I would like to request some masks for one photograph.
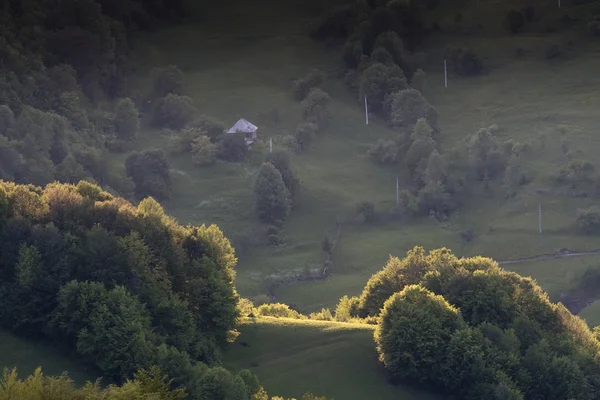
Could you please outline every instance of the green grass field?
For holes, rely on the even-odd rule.
[[[66,371],[70,377],[77,385],[83,385],[87,381],[95,382],[99,375],[87,367],[77,362],[51,343],[47,342],[36,342],[19,338],[8,332],[4,331],[0,331],[0,369],[11,369],[16,368],[20,378],[24,379],[35,371],[36,368],[41,367],[45,376],[57,376]]]
[[[273,395],[299,397],[307,391],[336,400],[350,399],[409,400],[432,400],[438,397],[404,387],[394,387],[386,382],[386,375],[382,364],[378,362],[373,337],[373,326],[320,321],[308,321],[271,318],[267,317],[243,323],[240,330],[241,336],[226,354],[225,365],[233,369],[249,369],[257,374],[266,390]],[[246,348],[239,343],[247,343]]]

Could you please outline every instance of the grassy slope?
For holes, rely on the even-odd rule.
[[[557,127],[564,124],[570,148],[593,160],[600,141],[594,133],[597,116],[599,79],[595,73],[600,66],[600,52],[583,44],[571,51],[566,59],[550,63],[542,56],[548,43],[567,39],[524,34],[518,38],[492,37],[475,39],[468,36],[432,37],[422,62],[430,77],[426,95],[440,112],[443,142],[448,145],[492,123],[498,123],[500,140],[532,141],[534,149],[527,166],[534,174],[534,181],[515,198],[506,200],[498,188],[493,198],[476,195],[446,224],[440,226],[425,218],[412,220],[406,225],[392,221],[363,226],[351,222],[355,203],[365,200],[375,201],[382,212],[393,206],[396,170],[375,165],[365,155],[365,147],[380,137],[394,137],[394,133],[376,120],[366,127],[360,107],[337,78],[330,78],[326,88],[333,98],[331,126],[309,151],[293,160],[303,187],[285,231],[290,245],[280,249],[264,245],[264,227],[256,222],[252,210],[252,182],[256,165],[218,165],[208,168],[195,168],[188,159],[174,158],[175,194],[165,208],[186,223],[216,222],[235,240],[240,259],[237,285],[242,295],[251,296],[264,292],[261,276],[316,265],[321,261],[320,242],[326,233],[334,234],[336,221],[345,221],[334,261],[333,277],[326,282],[304,283],[283,288],[277,294],[279,300],[292,302],[306,311],[333,305],[342,294],[356,294],[370,275],[382,267],[389,254],[400,255],[418,243],[428,248],[448,246],[460,255],[485,254],[502,260],[556,251],[561,248],[590,249],[600,247],[597,239],[578,235],[574,229],[575,209],[591,204],[591,200],[570,198],[555,192],[539,195],[537,189],[553,188],[553,177],[565,159],[560,150],[561,134]],[[290,81],[317,66],[334,76],[341,68],[337,51],[309,41],[305,34],[306,15],[295,0],[272,2],[259,14],[250,4],[227,0],[204,12],[204,22],[158,32],[142,41],[138,54],[147,66],[175,63],[185,71],[189,82],[187,90],[203,113],[219,118],[229,125],[244,116],[259,125],[261,138],[279,137],[285,132],[293,132],[300,116],[300,105],[290,99]],[[449,90],[441,88],[443,80],[439,65],[444,44],[468,44],[481,53],[490,71],[479,78],[463,79],[451,75]],[[477,235],[476,240],[464,247],[459,244],[458,232],[471,228]],[[164,139],[149,131],[139,147],[165,145]],[[537,205],[541,202],[544,212],[544,235],[537,234]],[[277,124],[265,116],[276,105],[282,117]],[[526,55],[518,60],[513,56],[516,46],[524,47]],[[546,135],[546,147],[542,150],[538,143],[541,133]],[[253,18],[253,25],[243,24],[243,18]],[[222,24],[223,15],[231,20]]]
[[[373,327],[361,325],[319,321],[304,321],[269,318],[263,318],[244,323],[241,328],[241,336],[226,355],[225,365],[234,369],[248,368],[255,372],[269,393],[285,396],[294,396],[298,398],[307,391],[339,400],[348,399],[366,399],[371,398],[381,400],[393,399],[406,400],[418,399],[422,400],[435,399],[436,397],[403,387],[393,387],[386,382],[383,367],[378,361],[373,340]],[[246,348],[239,343],[248,343]]]
[[[56,376],[66,372],[74,382],[81,385],[88,381],[95,381],[98,375],[92,371],[68,357],[51,343],[43,342],[35,342],[19,338],[5,331],[0,331],[0,370],[6,368],[10,369],[15,368],[22,379],[34,372],[37,367],[41,367],[44,374],[48,376]]]
[[[590,327],[595,327],[600,325],[600,301],[596,301],[581,311],[582,312],[578,315],[582,318],[587,322]]]

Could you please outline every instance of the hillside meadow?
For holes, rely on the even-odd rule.
[[[300,120],[301,106],[291,98],[291,82],[316,67],[328,73],[324,89],[331,95],[331,123],[308,150],[293,157],[293,168],[301,183],[290,218],[285,225],[286,245],[275,247],[266,242],[266,228],[254,216],[252,187],[260,156],[244,163],[220,163],[207,167],[196,167],[188,156],[171,157],[174,194],[165,205],[169,212],[183,222],[214,222],[221,226],[234,242],[240,260],[236,284],[241,294],[250,298],[267,292],[266,279],[285,281],[289,275],[301,275],[320,266],[324,259],[319,245],[325,236],[339,237],[334,250],[332,276],[325,281],[278,285],[275,297],[308,312],[333,305],[342,294],[357,294],[365,280],[382,266],[389,254],[401,254],[418,244],[430,248],[445,246],[464,256],[480,254],[506,261],[564,250],[597,250],[597,238],[578,233],[575,222],[577,209],[594,204],[596,199],[573,197],[555,182],[559,167],[567,161],[561,146],[566,141],[570,150],[592,160],[600,144],[595,135],[596,110],[600,103],[597,93],[600,84],[594,71],[600,66],[600,55],[589,40],[558,34],[523,33],[511,38],[494,23],[487,34],[467,36],[457,33],[432,34],[422,46],[424,52],[413,55],[413,62],[427,71],[425,96],[440,113],[441,143],[449,146],[482,128],[495,124],[499,142],[511,139],[532,145],[532,154],[524,165],[533,180],[511,198],[506,198],[500,182],[492,182],[491,191],[475,188],[474,195],[442,224],[421,216],[405,221],[391,220],[387,213],[395,206],[395,179],[399,175],[401,189],[409,183],[401,170],[374,163],[365,152],[375,140],[394,138],[396,134],[374,115],[365,126],[363,105],[348,90],[341,80],[343,70],[336,47],[310,41],[305,23],[319,11],[293,2],[270,4],[266,12],[257,12],[250,6],[224,2],[204,10],[202,18],[177,27],[164,29],[141,39],[136,53],[142,66],[177,64],[186,75],[186,90],[201,113],[214,117],[230,127],[241,116],[259,125],[259,138],[266,143],[272,137],[277,147],[284,136],[292,133]],[[481,55],[486,70],[482,76],[466,78],[450,73],[448,89],[443,88],[443,50],[446,45],[469,46]],[[379,218],[372,224],[357,223],[354,215],[357,202],[373,201]],[[147,126],[137,147],[167,147],[167,139]],[[212,21],[225,14],[233,21],[252,15],[255,22],[252,29],[238,23],[233,30]],[[547,61],[543,52],[553,42],[565,47],[565,57]],[[469,243],[460,242],[460,232],[471,231],[475,238]],[[541,204],[543,217],[543,235],[538,233],[538,208]],[[138,87],[143,88],[147,71],[140,69]],[[544,281],[544,268],[532,275]],[[481,16],[481,10],[470,9],[474,16]],[[519,58],[514,54],[521,47]]]

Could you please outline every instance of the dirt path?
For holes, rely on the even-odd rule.
[[[527,262],[534,261],[541,261],[555,259],[570,257],[574,257],[590,255],[600,254],[600,250],[594,250],[583,252],[575,252],[567,249],[563,249],[555,253],[540,255],[536,256],[511,260],[501,260],[497,262],[501,265],[506,264],[514,264]]]

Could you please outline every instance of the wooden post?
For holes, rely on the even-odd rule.
[[[447,73],[447,61],[445,58],[444,63],[444,70],[445,84],[445,88],[449,87],[448,86]]]
[[[368,110],[367,99],[365,95],[365,111],[366,125],[370,124],[369,123],[368,114]]]
[[[538,211],[539,229],[539,233],[542,234],[542,210],[541,205],[538,205],[539,210]]]
[[[396,184],[396,204],[398,208],[399,206],[399,178],[397,175]]]
[[[272,146],[273,148],[272,142],[272,138],[271,136],[269,144],[270,148],[270,153],[272,153]]]

